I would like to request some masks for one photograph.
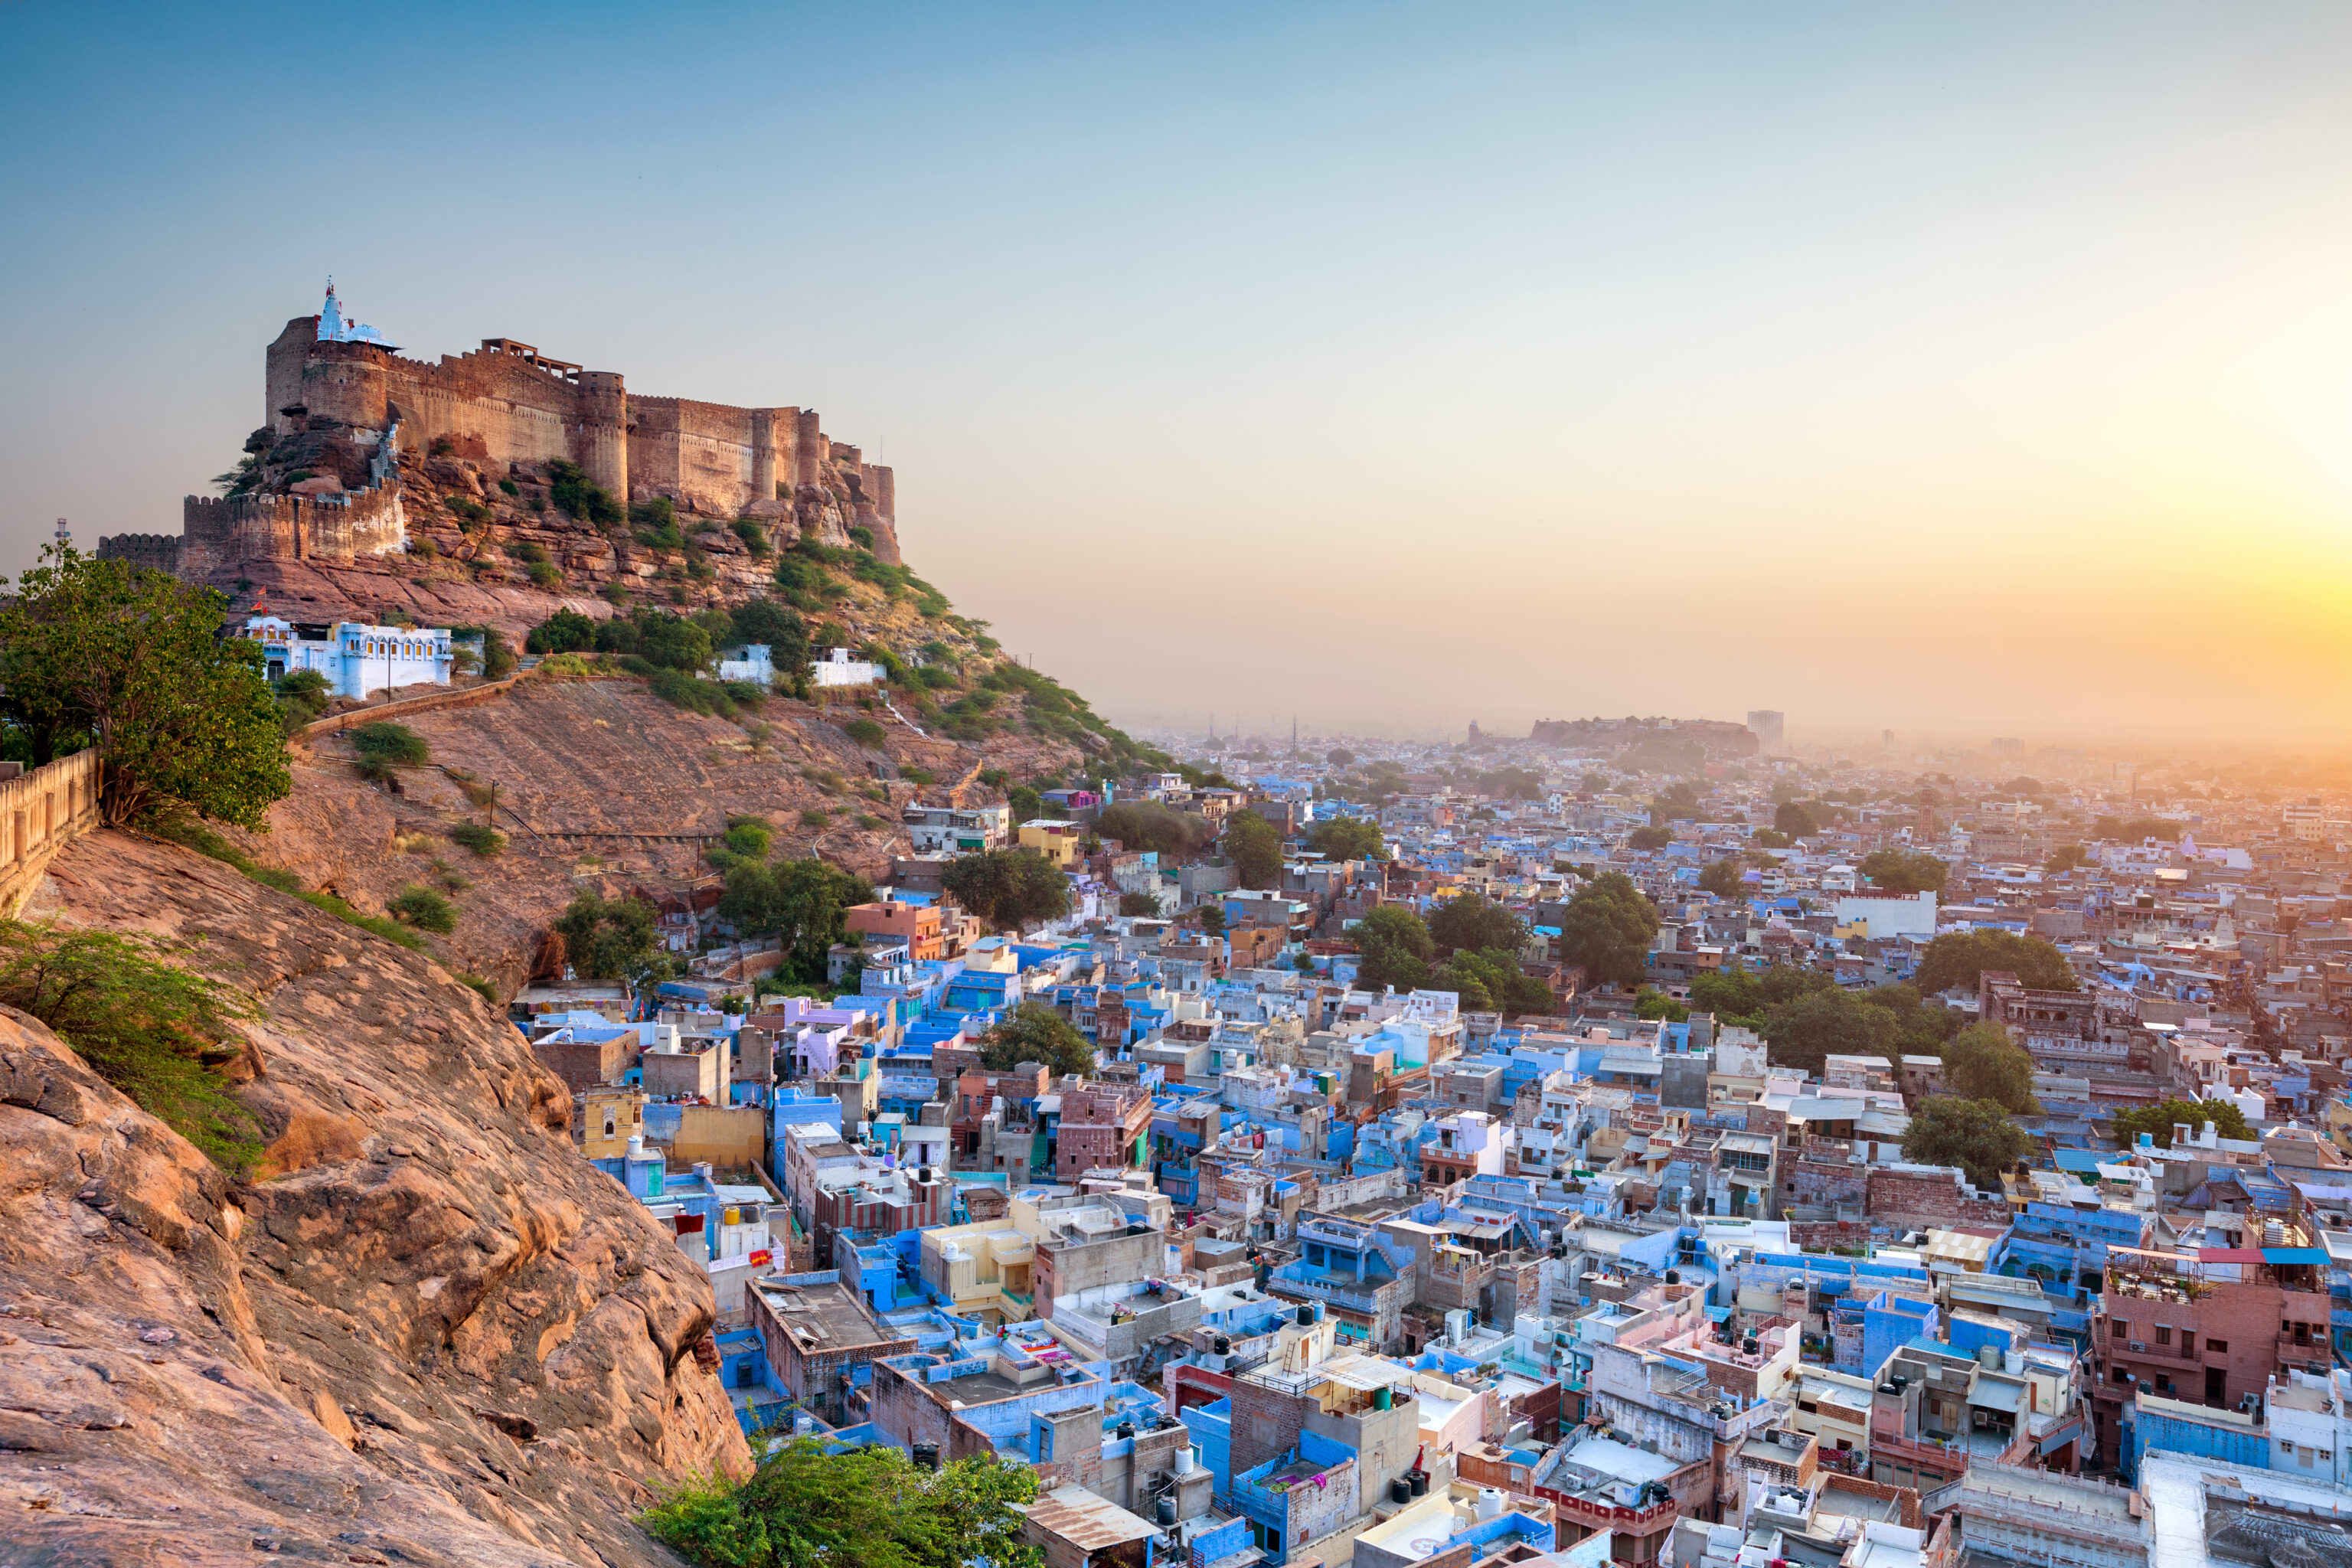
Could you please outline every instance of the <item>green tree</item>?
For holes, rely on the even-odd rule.
[[[1204,934],[1212,938],[1221,938],[1226,930],[1226,918],[1223,906],[1209,901],[1198,907],[1194,913]]]
[[[356,727],[348,736],[357,754],[358,771],[365,777],[380,780],[391,778],[397,768],[422,766],[430,761],[429,744],[414,731],[397,722],[381,721]]]
[[[1874,851],[1863,858],[1859,869],[1879,890],[1896,896],[1909,896],[1923,891],[1941,892],[1950,870],[1947,863],[1933,855],[1890,847]]]
[[[1751,835],[1750,842],[1759,848],[1784,849],[1791,847],[1792,839],[1789,834],[1772,828],[1759,828]]]
[[[1743,890],[1742,869],[1736,860],[1727,858],[1711,863],[1701,869],[1697,883],[1701,889],[1719,898],[1728,900],[1738,898]]]
[[[1481,952],[1496,948],[1516,955],[1527,940],[1528,925],[1517,913],[1474,892],[1449,900],[1433,909],[1427,921],[1427,930],[1441,956],[1465,950]]]
[[[1933,995],[1956,988],[1975,989],[1982,971],[2013,973],[2023,985],[2032,989],[2074,992],[2080,988],[2063,954],[2043,938],[2005,931],[1946,932],[1933,939],[1922,956],[1913,981],[1922,994]]]
[[[1047,1004],[1034,1001],[1024,1003],[981,1037],[981,1061],[991,1071],[1010,1071],[1025,1061],[1046,1065],[1055,1076],[1092,1074],[1097,1068],[1096,1049],[1076,1027]]]
[[[2252,1140],[2254,1135],[2239,1107],[2232,1101],[2220,1099],[2200,1101],[2168,1098],[2160,1104],[2120,1112],[2114,1117],[2110,1128],[2119,1148],[2128,1149],[2137,1145],[2140,1133],[2149,1133],[2156,1148],[2172,1147],[2175,1124],[2186,1124],[2195,1135],[2200,1135],[2203,1122],[2214,1121],[2219,1137],[2241,1141]]]
[[[1128,891],[1121,894],[1118,904],[1118,913],[1123,917],[1156,917],[1160,911],[1160,900],[1152,893],[1141,891]]]
[[[1420,915],[1402,904],[1383,904],[1370,911],[1349,931],[1360,957],[1356,985],[1375,992],[1386,985],[1406,992],[1425,984],[1436,946]]]
[[[282,727],[289,736],[321,716],[334,694],[323,673],[314,669],[299,669],[270,682],[280,709]]]
[[[245,1050],[239,1026],[261,1016],[245,995],[174,962],[189,949],[155,939],[91,931],[68,931],[11,921],[0,922],[0,1001],[43,1023],[75,1050],[96,1073],[234,1174],[243,1172],[260,1153],[257,1122],[232,1095],[221,1068]]]
[[[1023,1540],[1024,1518],[1013,1507],[1036,1498],[1035,1469],[987,1458],[957,1460],[932,1473],[914,1466],[905,1451],[885,1442],[828,1453],[816,1438],[797,1438],[780,1447],[741,1483],[715,1473],[685,1483],[639,1518],[645,1528],[698,1568],[961,1568],[979,1561],[996,1568],[1043,1568],[1042,1553]]]
[[[289,792],[290,779],[281,713],[266,680],[263,650],[249,639],[219,636],[227,601],[217,592],[121,561],[100,561],[54,544],[19,582],[17,597],[0,610],[0,710],[25,761],[36,766],[90,745],[105,762],[100,803],[105,821],[120,826],[171,806],[263,832],[268,809]]]
[[[1424,984],[1428,989],[1456,991],[1464,1008],[1474,1011],[1499,1011],[1511,1016],[1552,1013],[1557,1000],[1549,986],[1521,972],[1517,952],[1496,946],[1480,951],[1461,948],[1452,952]]]
[[[1357,754],[1344,747],[1334,747],[1327,753],[1326,762],[1335,767],[1345,767],[1352,764],[1357,759]]]
[[[595,647],[596,624],[590,616],[565,607],[558,610],[526,635],[525,648],[526,653],[543,656],[567,652],[584,652]]]
[[[1654,852],[1664,848],[1675,841],[1671,828],[1662,826],[1644,826],[1634,828],[1629,833],[1627,842],[1633,849],[1646,852]]]
[[[1636,994],[1635,1015],[1637,1018],[1646,1020],[1661,1019],[1674,1023],[1685,1022],[1692,1010],[1684,1003],[1645,985]]]
[[[881,724],[873,719],[861,716],[849,721],[842,726],[844,735],[859,746],[869,749],[880,749],[887,738],[887,731]]]
[[[2070,843],[2055,848],[2045,861],[2044,869],[2046,875],[2058,876],[2066,874],[2075,868],[2089,863],[2092,858],[2088,849],[2081,843]]]
[[[2112,816],[2100,816],[2094,823],[2093,837],[2097,839],[2137,844],[2150,838],[2176,844],[2185,833],[2185,825],[2179,822],[2151,816],[2120,819]]]
[[[1275,889],[1279,880],[1285,843],[1281,832],[1258,813],[1241,806],[1228,816],[1223,837],[1223,852],[1234,864],[1241,887],[1251,889]]]
[[[1377,823],[1360,818],[1336,816],[1317,821],[1310,828],[1306,841],[1308,848],[1335,861],[1381,860],[1388,857],[1385,836]]]
[[[1946,1092],[1966,1100],[1995,1102],[2014,1114],[2039,1115],[2042,1109],[2032,1091],[2033,1064],[2029,1055],[2011,1039],[2005,1028],[1996,1023],[1980,1023],[1962,1029],[1943,1047],[1943,1082]]]
[[[2037,1147],[2032,1137],[2012,1121],[2000,1103],[1940,1095],[1926,1099],[1913,1116],[1903,1142],[1904,1159],[1914,1163],[1960,1167],[1976,1188],[1990,1192],[2000,1191],[2000,1175]]]
[[[1069,883],[1065,874],[1033,850],[1013,847],[961,857],[950,864],[943,874],[944,889],[962,908],[1002,930],[1014,930],[1066,914],[1069,905]]]
[[[1022,823],[1036,819],[1043,814],[1043,795],[1038,790],[1027,784],[1014,784],[1007,794],[1007,802],[1012,820],[1016,827]]]
[[[1646,953],[1661,922],[1654,906],[1622,873],[1607,870],[1578,890],[1563,913],[1559,948],[1563,962],[1582,967],[1590,984],[1633,984],[1641,980],[1646,970]]]
[[[1903,1055],[1937,1056],[1942,1052],[1945,1044],[1962,1025],[1963,1016],[1956,1010],[1927,1002],[1916,987],[1904,983],[1880,986],[1865,994],[1865,1000],[1890,1012],[1895,1017],[1897,1032],[1896,1049]]]
[[[1185,858],[1205,847],[1213,834],[1204,820],[1151,801],[1120,801],[1103,807],[1093,826],[1099,837],[1118,841],[1127,850],[1157,852],[1166,860]]]
[[[805,624],[796,613],[772,600],[761,596],[736,607],[731,616],[732,641],[768,646],[772,665],[780,671],[798,672],[809,659],[809,637]]]
[[[592,892],[580,893],[553,923],[553,930],[564,938],[567,961],[582,978],[625,978],[646,972],[658,952],[657,910],[644,900],[632,898],[607,901]]]
[[[1792,840],[1814,835],[1821,831],[1821,825],[1813,811],[1806,805],[1793,800],[1781,802],[1776,808],[1773,826],[1774,830]]]
[[[1833,986],[1815,991],[1770,1010],[1763,1024],[1769,1058],[1773,1064],[1818,1075],[1827,1055],[1874,1056],[1893,1061],[1897,1053],[1898,1031],[1892,1013]]]

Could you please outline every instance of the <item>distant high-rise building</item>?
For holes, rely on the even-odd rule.
[[[1882,731],[1882,750],[1893,750],[1895,743],[1895,732],[1890,729]]]
[[[2019,737],[1994,737],[1990,742],[1991,754],[1998,757],[2013,757],[2022,754],[2024,742]]]
[[[1784,713],[1775,710],[1751,710],[1747,714],[1746,726],[1759,740],[1762,752],[1769,755],[1783,752]]]

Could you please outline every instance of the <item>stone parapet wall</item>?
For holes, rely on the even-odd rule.
[[[81,752],[0,783],[0,914],[15,919],[57,851],[103,823],[99,806],[103,768],[97,751]]]

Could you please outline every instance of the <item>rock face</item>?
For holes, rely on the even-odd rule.
[[[238,1091],[275,1138],[298,1121],[317,1136],[285,1140],[291,1173],[235,1185],[182,1140],[119,1095],[37,1022],[0,1010],[0,1503],[9,1563],[255,1563],[266,1552],[311,1561],[441,1564],[653,1563],[673,1561],[629,1521],[666,1480],[749,1457],[712,1372],[710,1288],[661,1226],[572,1150],[565,1128],[570,1100],[511,1028],[438,967],[174,847],[106,830],[77,842],[55,861],[27,918],[150,933],[191,945],[185,961],[254,994],[265,1015],[251,1029],[255,1074]]]
[[[431,940],[454,967],[513,990],[525,982],[547,925],[583,889],[614,898],[635,889],[677,889],[715,876],[701,851],[736,816],[760,816],[773,825],[778,854],[815,854],[877,880],[908,846],[898,815],[917,796],[932,801],[985,763],[1021,773],[1069,767],[1076,749],[1031,737],[996,737],[981,748],[921,737],[893,724],[881,752],[863,751],[808,706],[779,698],[769,701],[770,734],[756,750],[743,727],[672,706],[635,679],[534,679],[478,705],[418,712],[403,721],[428,742],[435,766],[401,772],[397,795],[357,777],[344,736],[324,736],[296,754],[293,794],[270,812],[271,833],[242,838],[249,855],[375,913],[409,884],[439,885],[437,862],[471,885],[447,892],[460,917],[456,932]],[[484,860],[447,839],[448,827],[486,816],[442,766],[467,773],[478,792],[496,783],[498,826],[509,840],[502,856]],[[929,770],[940,783],[932,789],[868,778],[870,763],[881,757]],[[829,814],[822,828],[802,820],[811,809]]]

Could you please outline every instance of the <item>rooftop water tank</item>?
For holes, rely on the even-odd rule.
[[[1479,1491],[1476,1508],[1477,1518],[1483,1521],[1490,1521],[1499,1517],[1504,1510],[1504,1494],[1498,1488],[1484,1487]]]

